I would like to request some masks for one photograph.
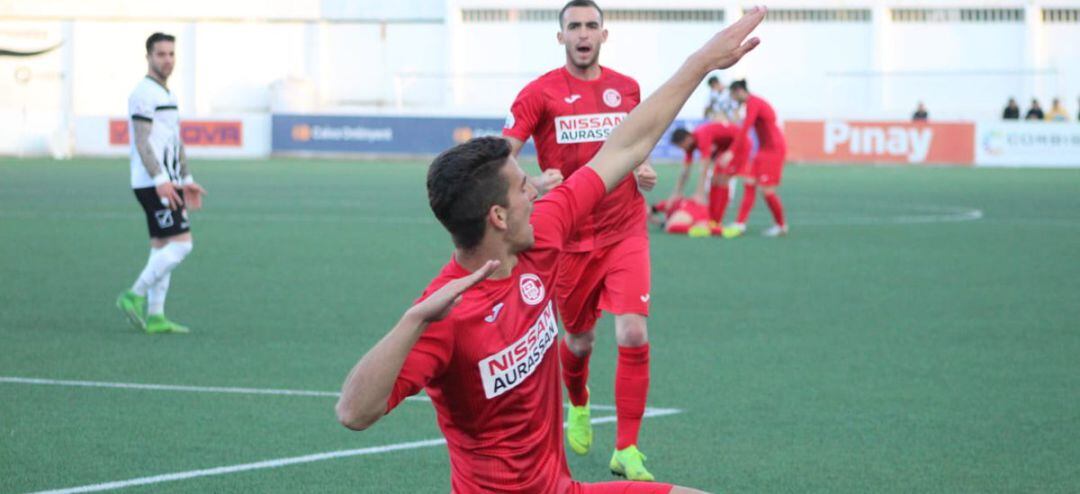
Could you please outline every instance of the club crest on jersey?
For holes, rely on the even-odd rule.
[[[524,302],[530,305],[537,305],[542,302],[545,294],[545,289],[540,279],[537,275],[530,273],[520,275],[519,284],[522,298]]]
[[[591,142],[601,142],[606,140],[614,129],[625,119],[627,113],[622,112],[618,113],[606,113],[562,116],[554,119],[557,144],[573,144]]]
[[[622,102],[622,96],[616,89],[610,88],[604,91],[602,98],[605,104],[612,108],[616,108],[620,106]]]
[[[516,122],[515,118],[512,112],[507,115],[507,116],[504,123],[504,128],[507,129],[512,129],[514,126]]]
[[[478,365],[486,398],[491,399],[501,395],[517,387],[537,369],[556,340],[559,332],[554,313],[553,302],[549,301],[534,323],[521,338],[505,348],[479,361]]]

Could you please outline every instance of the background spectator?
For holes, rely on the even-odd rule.
[[[1059,98],[1054,98],[1052,102],[1052,106],[1045,118],[1046,121],[1061,122],[1066,122],[1069,120],[1069,116],[1065,108],[1063,107]]]
[[[1005,120],[1019,120],[1020,116],[1020,109],[1017,102],[1016,102],[1015,98],[1009,98],[1006,108],[1004,110],[1002,118]]]
[[[1033,98],[1032,102],[1031,107],[1028,111],[1025,116],[1025,120],[1044,120],[1044,113],[1040,106],[1038,100]]]
[[[917,108],[912,117],[912,120],[918,122],[924,122],[928,120],[928,113],[925,106],[923,102],[920,101],[917,106]]]

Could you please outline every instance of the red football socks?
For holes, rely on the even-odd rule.
[[[744,187],[744,193],[737,218],[736,223],[741,224],[745,224],[754,205],[757,189],[756,185],[745,184]]]
[[[765,200],[774,217],[776,224],[782,227],[786,225],[783,211],[783,207],[779,197],[775,192],[765,192]]]
[[[616,449],[623,449],[638,443],[638,434],[645,408],[649,384],[649,344],[638,347],[629,347],[619,346],[615,383],[615,399],[617,423]]]
[[[709,211],[710,219],[718,224],[722,223],[722,220],[730,198],[730,187],[726,184],[714,186],[710,189],[709,198]]]
[[[568,395],[571,403],[575,406],[583,406],[588,403],[589,396],[587,391],[588,367],[589,358],[591,353],[579,357],[573,354],[564,338],[559,346],[560,358],[562,365],[562,375],[564,383],[568,391]]]

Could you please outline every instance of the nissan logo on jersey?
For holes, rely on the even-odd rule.
[[[552,302],[550,300],[534,324],[529,328],[523,336],[512,344],[480,361],[478,365],[486,398],[490,399],[501,395],[518,386],[536,370],[543,361],[546,355],[557,339],[558,330]]]
[[[622,112],[618,113],[609,113],[563,116],[554,119],[556,134],[556,143],[561,144],[573,144],[589,142],[598,142],[605,141],[611,133],[626,117],[627,113]]]

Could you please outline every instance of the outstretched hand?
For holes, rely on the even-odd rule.
[[[760,43],[760,39],[756,37],[747,39],[748,35],[763,21],[767,8],[759,6],[746,11],[741,18],[718,33],[701,48],[698,52],[706,61],[711,70],[728,69]]]
[[[464,277],[452,280],[426,298],[409,309],[405,315],[412,316],[425,323],[435,322],[443,319],[448,316],[452,308],[456,306],[461,300],[464,292],[478,283],[488,278],[500,266],[500,261],[490,260],[478,270]]]

